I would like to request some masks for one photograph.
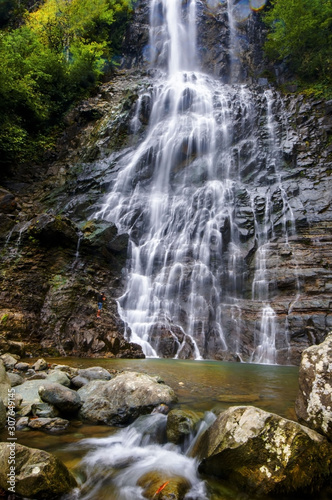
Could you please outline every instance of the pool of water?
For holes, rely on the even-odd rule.
[[[166,384],[172,387],[178,396],[176,407],[193,410],[203,415],[207,412],[224,410],[233,405],[253,405],[265,410],[276,413],[290,419],[296,420],[294,404],[298,388],[298,368],[291,366],[279,366],[203,361],[154,359],[136,360],[106,359],[55,358],[46,360],[50,363],[65,364],[80,368],[92,366],[101,366],[110,370],[122,371],[127,370],[160,376]],[[105,426],[87,425],[73,420],[69,429],[63,434],[52,435],[36,431],[17,432],[18,443],[46,450],[55,454],[78,476],[86,466],[85,474],[92,477],[96,474],[94,466],[90,471],[92,458],[86,459],[98,449],[98,453],[106,453],[102,469],[115,468],[108,464],[110,454],[107,450],[115,439],[120,458],[128,453],[128,447],[132,447],[132,452],[141,455],[152,453],[163,461],[167,460],[169,450],[157,446],[153,443],[147,446],[152,446],[150,451],[138,444],[139,440],[131,444],[132,434],[136,432],[135,427],[126,434],[126,430]],[[77,499],[101,500],[126,500],[131,497],[124,493],[123,478],[117,471],[111,484],[101,484],[95,493],[87,487],[87,494],[78,493]],[[206,498],[214,500],[237,498],[238,494],[221,483],[209,480],[207,484],[210,492]],[[180,464],[182,457],[180,452],[176,456]],[[137,492],[133,500],[140,498]],[[201,487],[199,481],[197,487]]]

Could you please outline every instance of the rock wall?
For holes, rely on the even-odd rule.
[[[101,86],[97,95],[82,103],[66,116],[66,128],[55,151],[40,165],[13,166],[8,177],[0,179],[0,239],[1,245],[0,342],[1,350],[20,354],[27,353],[71,354],[82,356],[142,356],[140,348],[127,342],[125,328],[118,314],[115,299],[122,294],[127,240],[125,235],[117,235],[115,228],[103,221],[89,222],[116,174],[116,161],[137,138],[131,133],[130,125],[139,91],[149,88],[148,45],[148,1],[137,1],[134,18],[128,30],[124,47],[123,67],[106,83]],[[277,343],[279,363],[298,363],[303,349],[323,340],[332,325],[331,301],[332,253],[331,173],[332,169],[332,102],[317,101],[292,94],[278,97],[274,114],[290,124],[286,129],[280,121],[279,133],[282,144],[283,166],[280,175],[293,212],[296,230],[287,243],[277,232],[267,249],[268,272],[278,331]],[[230,66],[229,48],[227,44],[228,20],[224,3],[216,9],[209,8],[205,0],[198,3],[199,18],[198,27],[199,53],[204,70],[226,81]],[[256,85],[258,95],[270,86],[265,76],[272,73],[281,82],[285,76],[279,68],[271,68],[265,64],[261,49],[264,31],[258,14],[253,14],[238,26],[241,36],[241,65],[237,65],[237,79]],[[235,325],[232,311],[225,306],[224,315],[228,318],[229,338],[235,335],[235,328],[241,332],[244,353],[249,357],[258,332],[257,305],[249,299],[255,264],[255,241],[248,236],[246,261],[248,278],[246,291],[248,299],[241,304],[242,313]],[[261,170],[258,165],[251,165],[241,174],[260,189],[269,173]],[[246,210],[246,200],[238,197],[244,232],[250,235],[253,222]],[[105,291],[108,299],[101,320],[96,319],[96,299],[99,291]],[[281,191],[276,187],[272,196],[274,220],[280,218]],[[141,110],[142,134],[148,120],[149,102]]]

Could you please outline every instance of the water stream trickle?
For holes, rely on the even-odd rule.
[[[117,223],[120,232],[127,232],[130,236],[126,290],[118,302],[121,316],[130,329],[130,340],[141,345],[146,355],[196,359],[218,356],[222,358],[229,352],[241,360],[243,355],[241,342],[242,304],[244,300],[253,300],[261,305],[257,318],[261,325],[261,335],[255,340],[257,349],[263,342],[267,345],[252,355],[254,361],[275,363],[275,316],[270,299],[270,284],[266,264],[271,240],[275,235],[272,211],[276,191],[281,192],[282,202],[281,236],[288,239],[291,211],[277,171],[280,154],[279,125],[273,117],[274,95],[272,91],[258,92],[240,84],[227,85],[199,70],[196,48],[196,1],[150,0],[150,57],[156,75],[149,89],[144,88],[138,99],[131,123],[132,131],[137,134],[136,144],[120,157],[117,164],[118,175],[102,207],[94,216]],[[252,284],[248,286],[250,253],[255,249],[248,247],[250,238],[257,242],[256,261]],[[230,2],[228,9],[231,26],[231,46],[236,47],[236,20],[232,19],[237,6]],[[143,109],[149,111],[149,122],[142,135],[140,117]],[[250,188],[247,179],[252,178],[255,169],[258,173]]]

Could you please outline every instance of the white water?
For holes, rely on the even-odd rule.
[[[252,361],[275,363],[276,316],[270,302],[270,284],[266,263],[271,239],[274,235],[272,216],[272,196],[277,186],[282,192],[283,206],[282,229],[284,237],[288,238],[289,221],[292,217],[286,194],[277,178],[277,165],[280,154],[272,108],[275,98],[270,90],[258,97],[260,101],[256,106],[257,95],[244,85],[227,85],[199,71],[196,49],[196,1],[164,0],[151,0],[150,29],[151,62],[158,72],[151,89],[143,91],[138,99],[131,125],[138,138],[137,145],[120,158],[117,165],[118,175],[102,208],[94,217],[116,222],[119,230],[130,234],[127,286],[124,295],[119,298],[120,314],[131,330],[130,340],[140,344],[147,356],[190,357],[197,359],[232,352],[241,358],[241,302],[249,292],[246,283],[246,242],[249,236],[244,217],[252,218],[258,248],[256,254],[256,269],[252,285],[252,299],[262,305],[257,320],[260,324],[260,334],[255,340],[256,350],[252,355]],[[249,188],[246,179],[252,165],[261,164],[276,177],[261,187]],[[148,126],[144,132],[139,118],[142,104],[149,101],[151,110]],[[235,22],[232,16],[236,6],[230,1],[228,8],[231,26],[231,46],[236,47]],[[265,206],[263,220],[257,216],[257,203]],[[266,112],[259,116],[262,106]]]
[[[94,500],[98,499],[117,500],[144,500],[143,488],[137,484],[146,473],[160,473],[165,482],[171,478],[180,477],[188,482],[190,486],[185,497],[192,500],[207,500],[208,498],[204,481],[197,476],[197,461],[190,457],[190,452],[200,434],[217,418],[211,413],[207,413],[195,435],[188,437],[187,444],[182,449],[178,446],[170,443],[163,443],[163,437],[165,433],[167,416],[156,413],[151,415],[140,417],[131,425],[106,438],[96,438],[83,440],[73,447],[71,451],[84,450],[86,454],[80,464],[80,471],[86,479],[81,487],[68,496],[68,500]],[[162,478],[156,485],[156,490],[163,482]]]

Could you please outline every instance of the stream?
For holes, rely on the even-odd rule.
[[[244,492],[234,490],[227,483],[200,476],[197,471],[197,462],[189,456],[196,439],[215,419],[215,414],[233,405],[252,405],[296,421],[294,403],[298,388],[298,368],[293,366],[277,366],[209,361],[154,359],[136,360],[106,359],[54,358],[47,359],[48,363],[64,364],[80,368],[85,368],[98,365],[110,370],[122,371],[129,370],[159,376],[174,389],[179,399],[174,408],[196,411],[202,419],[198,431],[180,446],[168,443],[165,437],[166,416],[159,413],[142,416],[125,428],[89,425],[74,420],[64,434],[46,434],[39,431],[17,432],[18,443],[46,450],[58,456],[75,475],[80,485],[66,500],[143,500],[142,490],[136,483],[144,474],[158,471],[163,478],[180,474],[192,485],[185,497],[186,500],[226,500],[230,499],[245,500],[251,498]]]

